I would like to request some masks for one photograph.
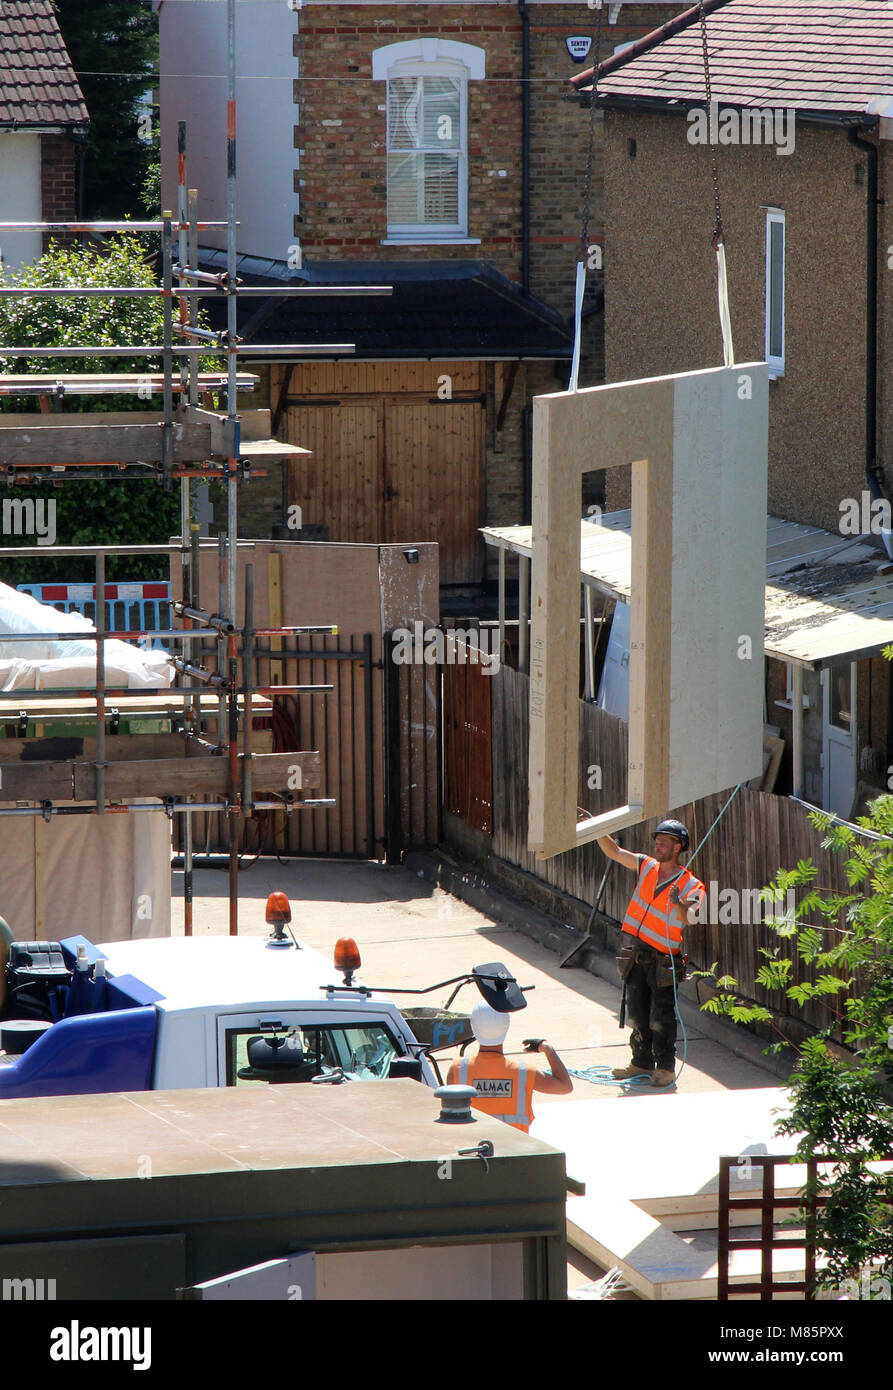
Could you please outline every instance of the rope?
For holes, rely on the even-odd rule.
[[[680,1008],[675,969],[671,968],[674,1008],[682,1038],[682,1052],[681,1065],[672,1082],[660,1087],[653,1087],[649,1075],[643,1074],[628,1078],[617,1078],[612,1075],[612,1069],[607,1065],[594,1065],[585,1069],[567,1069],[571,1076],[595,1085],[608,1085],[620,1088],[625,1092],[642,1090],[643,1085],[656,1092],[665,1091],[677,1085],[687,1063],[688,1038]],[[720,811],[690,857],[685,867],[687,870],[709,839],[743,784],[739,783],[730,794]],[[669,935],[667,931],[667,943],[669,948]]]

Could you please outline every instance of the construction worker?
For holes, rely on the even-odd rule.
[[[678,820],[664,819],[653,834],[653,857],[623,850],[612,837],[600,837],[597,842],[607,857],[637,872],[638,878],[622,924],[622,945],[617,959],[624,985],[624,1001],[632,1025],[630,1065],[612,1070],[615,1078],[624,1079],[650,1074],[652,1087],[671,1086],[675,1080],[675,1048],[677,1029],[674,971],[676,982],[684,978],[683,929],[695,922],[706,893],[703,883],[686,869],[681,859],[690,846],[689,830]]]
[[[482,1000],[471,1011],[471,1026],[479,1045],[476,1055],[453,1060],[448,1071],[447,1084],[473,1085],[478,1095],[471,1105],[487,1114],[496,1115],[512,1126],[527,1132],[533,1119],[532,1095],[534,1091],[562,1095],[572,1092],[573,1083],[560,1057],[543,1039],[528,1039],[528,1051],[543,1053],[549,1062],[551,1074],[542,1072],[529,1061],[505,1057],[503,1047],[512,1015],[495,1010]]]

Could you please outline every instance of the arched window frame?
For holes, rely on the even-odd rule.
[[[477,46],[433,37],[386,45],[372,53],[373,79],[389,83],[398,78],[448,76],[458,81],[460,90],[460,127],[457,155],[457,221],[453,223],[399,223],[387,221],[387,239],[390,243],[452,242],[468,240],[468,82],[485,77],[485,51]],[[387,158],[391,157],[390,100],[385,100],[388,115]]]

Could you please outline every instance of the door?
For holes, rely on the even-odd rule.
[[[440,547],[440,583],[474,582],[480,579],[482,542],[477,528],[482,524],[481,470],[483,410],[478,403],[454,400],[439,402],[388,402],[386,414],[383,540],[398,543],[404,541],[437,541]]]
[[[845,663],[822,671],[823,699],[823,808],[846,820],[850,818],[856,793],[857,771],[855,716],[856,706],[856,663]]]
[[[324,402],[308,402],[287,410],[287,440],[310,450],[311,456],[290,465],[288,503],[300,505],[303,525],[325,525],[333,542],[377,543],[383,540],[380,515],[384,440],[384,402],[380,400],[351,401],[347,399]]]
[[[480,363],[408,363],[309,364],[273,372],[273,397],[282,403],[288,441],[313,451],[311,456],[289,464],[288,503],[300,505],[303,523],[325,526],[332,541],[362,543],[437,541],[440,548],[441,583],[478,583],[483,575],[484,550],[478,528],[483,524],[484,369]]]

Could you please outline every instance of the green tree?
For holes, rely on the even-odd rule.
[[[132,213],[139,205],[141,189],[153,159],[150,95],[158,73],[158,25],[149,0],[53,0],[60,27],[91,117],[84,173],[84,218],[119,218]]]
[[[765,902],[782,902],[791,888],[798,897],[794,913],[767,918],[780,944],[760,949],[764,960],[755,981],[768,991],[780,991],[797,1011],[809,1002],[825,1005],[827,1025],[798,1044],[798,1058],[791,1080],[792,1110],[778,1125],[779,1134],[800,1137],[797,1152],[801,1157],[820,1155],[833,1160],[803,1192],[805,1200],[820,1195],[828,1201],[817,1217],[817,1247],[828,1260],[823,1284],[834,1288],[862,1276],[859,1296],[889,1298],[893,1274],[893,1173],[870,1166],[893,1153],[893,796],[882,795],[857,822],[869,835],[862,836],[825,813],[811,812],[813,822],[824,834],[823,847],[842,855],[849,892],[836,892],[816,886],[817,869],[810,859],[779,873],[762,894]],[[717,979],[711,970],[718,992],[701,1007],[741,1024],[768,1023],[782,1041],[771,1044],[771,1051],[785,1046],[785,1023],[768,1008],[737,997],[738,981],[726,975]],[[883,654],[893,658],[893,646]]]
[[[163,306],[161,297],[29,297],[0,297],[0,342],[25,346],[130,345],[162,342]],[[165,493],[157,481],[135,482],[93,481],[79,482],[66,480],[55,487],[57,543],[70,545],[160,543],[179,531],[179,493]],[[121,235],[100,246],[51,247],[38,261],[13,273],[0,271],[0,283],[27,287],[152,286],[158,284],[138,237]],[[0,371],[12,374],[47,374],[50,384],[54,374],[159,371],[160,363],[137,357],[87,359],[4,357],[0,350]],[[0,577],[6,583],[91,580],[94,572],[92,560],[52,559],[50,546],[46,559],[2,562]],[[128,394],[105,396],[72,396],[64,408],[78,412],[145,409],[159,412],[159,396],[141,401]],[[108,579],[148,579],[168,577],[166,558],[122,558],[109,563]],[[0,398],[0,411],[37,411],[35,397]],[[8,489],[6,497],[46,497],[48,489],[46,485]],[[3,536],[4,544],[33,544],[31,537]]]

